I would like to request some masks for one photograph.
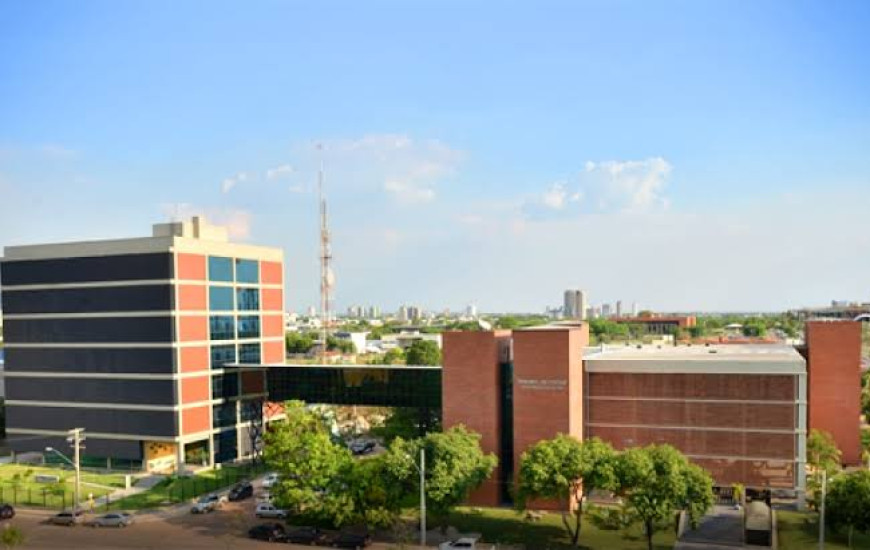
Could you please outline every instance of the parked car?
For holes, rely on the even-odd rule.
[[[330,546],[338,548],[346,548],[358,550],[365,548],[371,544],[371,538],[369,534],[359,534],[343,532],[326,541]]]
[[[228,492],[228,501],[237,501],[252,497],[254,492],[253,485],[248,482],[243,482],[236,485]]]
[[[6,504],[2,504],[0,507],[0,520],[14,518],[15,514],[15,511],[12,505]]]
[[[268,489],[272,488],[278,481],[279,477],[277,473],[272,472],[267,474],[264,478],[262,483],[262,487]]]
[[[221,507],[223,503],[221,497],[217,495],[207,495],[202,497],[195,503],[191,509],[191,513],[195,514],[206,513],[213,511]]]
[[[326,540],[325,534],[319,529],[315,527],[296,527],[285,533],[285,542],[312,545],[318,545],[322,543]]]
[[[348,447],[354,455],[365,455],[370,453],[375,450],[376,446],[376,442],[373,440],[368,440],[358,439],[351,442]]]
[[[477,547],[477,539],[469,537],[464,537],[451,541],[445,542],[439,545],[439,550],[452,550],[456,549],[475,550]]]
[[[284,527],[280,524],[274,523],[276,524],[262,524],[251,528],[248,532],[248,536],[253,539],[271,542],[284,541]]]
[[[133,516],[126,513],[107,513],[92,520],[91,526],[95,528],[100,527],[127,527],[133,523]]]
[[[278,508],[274,505],[270,503],[259,503],[256,508],[255,515],[260,518],[274,518],[283,519],[287,517],[287,511]]]
[[[63,511],[49,518],[49,522],[58,525],[73,526],[79,524],[83,521],[83,513],[80,511],[72,512],[74,511]]]

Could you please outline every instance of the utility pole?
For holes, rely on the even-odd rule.
[[[427,531],[426,526],[426,509],[425,486],[425,448],[421,447],[420,454],[420,490],[421,512],[421,546],[426,547],[426,535]]]
[[[825,542],[825,506],[826,496],[827,474],[825,469],[822,469],[821,495],[820,512],[819,541],[819,550],[824,550]]]
[[[80,455],[81,443],[84,439],[82,433],[84,432],[84,428],[74,428],[69,431],[70,435],[67,440],[73,444],[74,450],[75,484],[75,492],[74,513],[80,509],[80,486],[81,482]]]

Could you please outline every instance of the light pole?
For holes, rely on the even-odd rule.
[[[420,464],[419,466],[414,462],[412,457],[408,455],[420,475],[420,536],[421,546],[426,547],[426,509],[425,486],[425,448],[420,448]]]
[[[825,469],[822,469],[821,493],[820,512],[819,542],[819,550],[824,550],[825,542],[825,509],[827,477],[827,473]]]
[[[74,460],[70,460],[66,455],[51,447],[46,447],[46,452],[53,452],[62,458],[74,467],[75,471],[75,491],[73,513],[78,512],[80,504],[80,486],[81,482],[80,469],[80,453],[81,443],[84,439],[82,435],[84,428],[76,428],[69,430],[70,435],[67,439],[73,444],[74,450]]]

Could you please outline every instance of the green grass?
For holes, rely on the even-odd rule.
[[[71,505],[74,497],[75,485],[75,473],[69,469],[11,464],[0,465],[0,501],[21,505],[40,506],[60,509]],[[87,499],[88,494],[93,494],[95,499],[113,491],[103,486],[124,488],[124,476],[115,474],[106,475],[82,472],[82,500]],[[57,475],[62,480],[59,484],[35,482],[35,475]]]
[[[524,520],[524,516],[510,509],[492,508],[470,508],[464,507],[456,510],[450,517],[449,524],[455,527],[461,532],[480,533],[485,541],[489,543],[524,544],[528,549],[549,550],[562,550],[572,548],[566,532],[563,527],[560,514],[554,512],[546,513],[540,521],[530,522]],[[588,550],[646,550],[646,540],[640,528],[636,527],[618,531],[600,530],[584,519],[579,540],[580,548]],[[656,533],[653,540],[655,550],[672,550],[675,540],[675,533],[671,530],[664,530]]]
[[[249,467],[226,466],[219,470],[208,470],[189,477],[168,478],[150,490],[124,498],[110,504],[111,509],[130,510],[152,508],[189,501],[197,496],[228,487],[244,479],[250,479],[265,470],[261,467],[253,470]]]
[[[818,546],[818,517],[815,513],[784,511],[777,511],[779,539],[779,549],[784,550],[816,550]],[[849,549],[846,533],[833,533],[829,529],[826,533],[826,543],[825,548],[829,550]],[[853,536],[852,549],[870,549],[870,536],[856,533]]]

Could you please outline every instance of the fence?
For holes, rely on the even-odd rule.
[[[144,492],[126,497],[112,497],[109,491],[85,485],[81,488],[81,508],[87,510],[91,509],[90,494],[95,501],[102,499],[101,503],[93,505],[93,511],[102,511],[143,508],[181,503],[202,495],[229,487],[241,481],[250,479],[264,472],[266,467],[260,465],[229,466],[219,470],[208,471],[203,474],[186,477],[173,477]],[[20,506],[42,507],[61,510],[71,508],[75,498],[75,489],[48,486],[44,487],[36,487],[29,485],[0,484],[0,502]]]

